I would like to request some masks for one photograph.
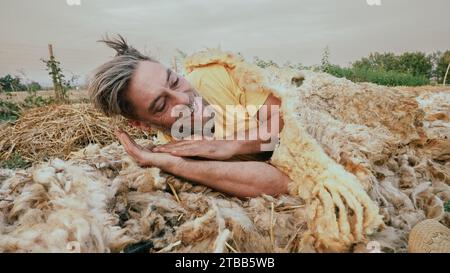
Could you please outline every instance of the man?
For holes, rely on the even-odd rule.
[[[267,152],[261,151],[265,144],[272,148],[283,122],[277,110],[281,101],[268,92],[252,92],[244,93],[234,82],[225,66],[219,63],[201,64],[192,68],[186,79],[167,68],[162,64],[130,47],[122,37],[115,39],[106,39],[101,41],[117,51],[117,55],[96,70],[89,86],[91,97],[96,107],[108,116],[121,115],[128,119],[130,124],[143,130],[157,128],[164,132],[179,132],[180,128],[198,125],[204,130],[209,123],[210,131],[214,137],[210,139],[179,140],[151,148],[143,148],[135,143],[126,132],[118,131],[116,135],[128,154],[143,166],[154,166],[174,175],[199,183],[225,193],[240,197],[254,197],[262,194],[275,195],[286,193],[289,178],[275,167],[264,161]],[[235,120],[235,115],[223,115],[228,112],[227,106],[238,106],[240,110],[236,127],[227,125]],[[212,114],[208,117],[198,112],[211,105],[215,111],[214,123],[211,127]],[[173,115],[180,106],[189,109],[189,116]],[[244,132],[245,138],[235,138]],[[192,135],[199,131],[188,129]],[[174,130],[175,125],[183,124]]]

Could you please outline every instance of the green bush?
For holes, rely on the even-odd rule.
[[[357,68],[359,67],[349,68],[343,68],[339,66],[335,65],[330,65],[323,71],[340,78],[346,78],[352,81],[357,82],[368,82],[375,83],[380,85],[393,86],[418,86],[430,84],[430,80],[424,76],[415,76],[411,74],[394,71],[387,71],[379,69]]]
[[[13,102],[0,100],[0,121],[12,121],[16,120],[19,116],[20,112],[20,110],[19,106],[15,103]]]
[[[21,82],[21,80],[19,77],[8,74],[9,75],[3,76],[5,77],[0,77],[0,90],[2,90],[4,92],[21,91],[25,91],[27,90],[27,86]]]
[[[19,118],[20,114],[23,109],[27,109],[35,107],[40,107],[48,105],[54,103],[54,98],[50,97],[49,98],[45,98],[41,96],[38,96],[36,91],[28,91],[28,96],[24,100],[24,101],[20,103],[16,103],[12,101],[8,98],[5,100],[0,100],[0,121],[13,121]]]
[[[15,169],[23,169],[27,168],[31,166],[31,162],[26,161],[21,155],[17,153],[13,153],[8,160],[7,160],[0,162],[0,168]]]
[[[433,64],[433,57],[422,52],[406,52],[400,55],[397,55],[393,53],[380,53],[376,52],[370,54],[369,57],[362,58],[362,59],[353,63],[352,67],[356,69],[364,69],[388,71],[396,71],[402,73],[410,74],[416,76],[422,76],[428,78],[430,78],[432,74]]]
[[[24,100],[24,101],[21,105],[22,107],[27,108],[40,107],[48,105],[54,103],[55,99],[53,97],[45,98],[41,96],[38,96],[36,91],[34,91],[30,90],[29,92],[28,90],[28,95]]]

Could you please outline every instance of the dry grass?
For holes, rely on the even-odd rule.
[[[27,96],[29,96],[29,93],[25,91],[20,91],[22,92],[13,92],[3,93],[5,92],[0,93],[0,100],[6,100],[11,101],[16,103],[20,103],[24,101]],[[70,90],[69,93],[69,100],[72,102],[80,102],[89,98],[88,91],[86,90]],[[36,95],[41,97],[46,98],[54,97],[54,91],[52,90],[41,90],[36,92]]]
[[[12,124],[3,128],[0,132],[0,160],[8,160],[12,154],[17,153],[21,155],[26,161],[40,161],[55,157],[61,157],[65,158],[72,152],[84,147],[90,143],[97,143],[103,145],[109,144],[115,141],[114,131],[118,126],[122,127],[136,137],[145,137],[144,133],[138,130],[129,127],[122,118],[112,119],[105,116],[98,112],[89,104],[72,104],[68,105],[54,105],[31,109],[23,113],[19,119]]]

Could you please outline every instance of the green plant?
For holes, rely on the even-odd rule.
[[[256,56],[254,59],[253,63],[258,66],[262,68],[273,67],[279,67],[279,65],[275,62],[272,60],[264,60]]]
[[[22,169],[27,168],[31,166],[31,162],[26,161],[21,155],[17,153],[13,153],[10,157],[9,159],[5,160],[2,162],[0,162],[0,166],[1,168],[14,169]]]
[[[387,71],[378,69],[360,68],[343,68],[339,66],[335,65],[329,65],[325,72],[341,78],[346,78],[352,81],[357,82],[370,82],[375,83],[380,85],[393,86],[416,86],[425,85],[430,83],[429,79],[423,76],[415,76],[407,73],[403,73],[395,71]]]
[[[427,56],[425,53],[419,52],[406,52],[398,57],[399,67],[398,71],[405,73],[411,74],[415,76],[423,76],[427,78],[430,78],[432,74],[432,69],[433,65],[431,56]]]
[[[444,204],[445,213],[446,212],[450,212],[450,200],[448,201]]]
[[[22,104],[23,107],[26,108],[40,107],[43,106],[48,105],[54,102],[56,100],[55,99],[51,97],[47,98],[41,97],[43,96],[38,96],[36,91],[34,90],[29,90],[28,92],[28,96],[25,98],[23,103]]]
[[[20,107],[16,103],[8,101],[0,100],[0,121],[12,121],[16,120],[19,116],[20,112]]]
[[[27,84],[28,90],[29,91],[37,91],[42,89],[42,87],[38,82],[32,81],[31,83]]]
[[[16,76],[14,76],[14,77],[9,74],[5,76],[0,78],[0,90],[2,90],[4,92],[8,92],[23,91],[27,90],[27,86],[22,83],[20,78]]]
[[[52,54],[49,60],[42,59],[46,66],[46,70],[47,70],[52,79],[55,91],[55,98],[54,98],[56,102],[68,102],[68,91],[72,88],[74,83],[78,77],[74,75],[70,80],[66,80],[66,76],[64,75],[61,67],[61,63],[55,59],[55,58]]]
[[[326,72],[329,68],[331,65],[329,60],[330,56],[330,50],[328,46],[326,48],[325,46],[324,52],[322,54],[321,64],[320,69],[322,72]]]
[[[380,53],[376,52],[369,55],[369,56],[353,63],[351,68],[358,69],[369,69],[385,71],[394,71],[419,77],[424,77],[430,79],[433,73],[433,65],[436,60],[436,56],[432,54],[430,55],[420,52],[406,52],[400,55],[396,55],[393,53]]]
[[[21,110],[24,109],[43,106],[48,105],[54,102],[54,100],[52,97],[46,98],[37,95],[37,91],[32,89],[28,89],[28,94],[24,101],[20,103],[13,102],[11,99],[11,95],[8,91],[7,96],[8,98],[5,100],[0,100],[0,121],[13,121],[19,118]]]
[[[44,98],[41,96],[37,96],[37,91],[41,89],[42,88],[40,84],[36,82],[29,79],[24,71],[18,71],[21,73],[22,77],[27,83],[26,85],[28,94],[24,101],[19,104],[23,108],[28,108],[45,106],[54,102],[54,98],[48,97],[50,98]]]

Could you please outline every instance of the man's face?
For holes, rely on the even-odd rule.
[[[146,127],[155,126],[159,128],[169,130],[178,117],[170,115],[174,106],[183,105],[195,110],[201,107],[194,107],[194,98],[199,96],[195,90],[194,90],[187,80],[168,69],[159,63],[147,61],[142,61],[139,64],[130,82],[130,84],[126,92],[126,96],[133,106],[138,119],[130,122],[137,127]],[[192,123],[194,115],[192,113]]]

